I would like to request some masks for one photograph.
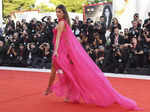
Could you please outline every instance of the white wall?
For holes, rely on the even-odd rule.
[[[137,12],[138,12],[140,17],[143,21],[144,23],[144,18],[145,20],[148,16],[148,12],[150,12],[150,6],[149,8],[150,4],[150,0],[137,0],[137,8],[136,6]]]
[[[114,15],[113,13],[114,17],[117,17],[122,26],[122,28],[126,28],[131,27],[131,21],[133,20],[133,16],[136,11],[136,0],[113,0],[113,9]]]
[[[36,11],[27,11],[25,12],[20,12],[19,14],[19,12],[15,14],[14,13],[15,17],[15,19],[13,15],[13,19],[15,21],[21,21],[22,19],[26,19],[27,23],[28,22],[33,18],[37,18],[35,19],[40,20],[43,18],[41,17],[47,16],[51,16],[53,21],[54,19],[58,18],[56,16],[56,12],[43,13],[39,13]],[[79,16],[79,19],[82,20],[83,20],[83,14],[79,13],[73,13],[69,12],[69,16],[71,21],[73,20],[71,19],[76,17],[74,16]]]
[[[147,17],[148,13],[149,11],[150,13],[150,6],[149,8],[150,2],[150,0],[113,0],[113,12],[114,17],[117,17],[123,28],[130,27],[131,27],[131,22],[133,19],[134,12],[135,13],[139,13],[140,20],[141,18],[144,23],[144,21],[148,16]],[[117,13],[117,11],[120,11],[120,13]]]

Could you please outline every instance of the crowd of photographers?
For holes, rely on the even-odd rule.
[[[24,19],[20,22],[21,21],[17,21],[15,24],[13,20],[11,20],[11,17],[8,17],[8,21],[6,25],[4,30],[4,34],[0,36],[0,65],[6,66],[23,67],[43,68],[50,68],[51,66],[51,59],[53,46],[52,45],[53,34],[52,30],[55,26],[57,24],[51,21],[51,17],[46,17],[43,17],[41,21],[37,21],[34,17],[30,22],[26,22],[26,20]]]
[[[72,29],[74,33],[79,40],[82,44],[85,49],[99,67],[105,72],[126,73],[128,73],[129,69],[132,68],[135,70],[139,70],[142,68],[150,68],[150,13],[148,13],[149,18],[145,19],[143,22],[139,19],[139,15],[140,14],[136,13],[133,16],[133,20],[131,21],[132,25],[130,28],[128,28],[122,29],[121,25],[116,17],[112,18],[112,22],[111,22],[110,26],[106,26],[105,22],[106,20],[104,16],[100,17],[99,21],[98,21],[94,23],[91,21],[93,20],[87,19],[86,23],[83,23],[76,18],[73,25],[72,24]]]
[[[73,32],[82,45],[89,55],[101,69],[105,72],[116,72],[123,73],[127,72],[128,68],[133,68],[137,69],[145,67],[150,68],[150,13],[148,14],[149,18],[142,22],[139,18],[138,12],[133,16],[132,27],[123,29],[122,30],[121,25],[115,17],[111,19],[112,21],[109,27],[105,25],[106,18],[102,15],[97,22],[93,23],[93,21],[89,18],[85,21],[80,21],[78,17],[72,19],[73,22],[71,27]],[[44,16],[41,21],[37,21],[34,17],[29,23],[24,20],[15,22],[8,16],[8,21],[5,27],[4,32],[0,31],[0,66],[9,66],[21,67],[44,68],[51,68],[51,58],[53,50],[53,43],[52,45],[53,34],[52,29],[57,25],[57,20],[52,22],[50,16]]]

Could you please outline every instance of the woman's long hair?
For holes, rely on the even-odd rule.
[[[65,6],[61,4],[56,7],[57,10],[57,8],[62,10],[64,14],[64,18],[69,25],[71,25],[70,22],[69,16]]]

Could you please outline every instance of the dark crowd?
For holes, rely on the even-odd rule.
[[[40,68],[50,68],[51,66],[51,58],[53,50],[52,40],[53,38],[53,33],[52,31],[56,24],[56,22],[53,22],[52,23],[50,15],[48,18],[47,16],[43,17],[41,21],[37,21],[34,17],[30,22],[26,22],[25,18],[21,21],[17,21],[16,23],[12,20],[10,16],[7,19],[7,23],[4,29],[4,32],[2,36],[1,34],[0,41],[0,65],[3,66],[23,67]]]
[[[145,71],[150,69],[150,13],[148,13],[148,18],[143,21],[138,18],[140,18],[138,13],[133,14],[133,20],[131,21],[132,25],[131,27],[122,29],[122,27],[117,18],[112,18],[110,26],[106,26],[106,20],[105,16],[101,16],[98,21],[94,23],[91,19],[88,18],[86,22],[79,21],[78,17],[77,16],[75,20],[74,18],[74,24],[72,25],[72,29],[74,33],[81,43],[90,56],[95,62],[104,72],[121,73],[128,73],[132,69],[135,71],[139,71],[143,69]]]
[[[100,16],[99,21],[94,22],[89,18],[85,21],[80,21],[78,16],[72,19],[72,30],[75,35],[89,55],[95,62],[104,72],[123,73],[128,73],[128,70],[133,68],[137,70],[143,68],[150,68],[150,13],[148,13],[149,18],[143,21],[141,21],[138,13],[134,13],[132,22],[132,27],[123,29],[117,18],[112,18],[110,26],[106,26],[106,19],[104,16]],[[26,20],[18,21],[15,23],[9,16],[3,34],[0,30],[0,66],[26,67],[37,68],[45,68],[49,69],[51,66],[51,58],[53,51],[53,46],[52,42],[53,38],[53,34],[52,29],[57,25],[57,20],[52,21],[50,16],[44,16],[41,21],[37,21],[34,17],[30,22],[26,22]]]

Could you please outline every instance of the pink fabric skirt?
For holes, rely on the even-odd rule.
[[[68,98],[72,102],[81,101],[81,99],[86,103],[95,104],[104,107],[108,106],[114,103],[118,103],[119,104],[123,107],[127,109],[136,110],[140,110],[137,106],[135,101],[124,96],[119,93],[114,89],[109,81],[104,75],[104,73],[97,66],[89,56],[83,48],[72,32],[72,31],[68,24],[64,21],[65,25],[66,25],[66,29],[62,34],[60,38],[60,42],[58,50],[58,57],[54,56],[52,58],[53,65],[54,65],[57,71],[57,75],[59,78],[56,83],[52,86],[52,91],[56,93],[57,96],[63,96]],[[55,43],[57,31],[58,30],[54,29],[54,38],[53,42],[55,47]],[[62,72],[59,71],[61,70]]]

